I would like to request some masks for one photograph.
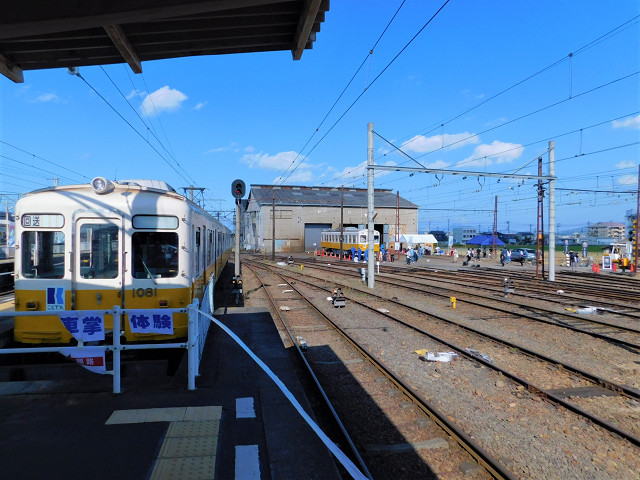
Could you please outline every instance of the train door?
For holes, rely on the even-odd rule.
[[[74,263],[72,281],[72,304],[74,309],[81,310],[94,310],[109,309],[116,305],[124,307],[123,286],[122,237],[122,221],[118,218],[80,218],[75,222],[74,241]],[[105,316],[105,328],[112,329],[112,320],[110,316]]]

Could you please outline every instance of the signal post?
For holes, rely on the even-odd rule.
[[[240,258],[239,254],[240,246],[241,216],[241,199],[244,197],[246,190],[245,182],[241,179],[237,179],[232,182],[231,191],[236,203],[235,236],[235,247],[234,270],[234,276],[232,280],[232,291],[236,296],[236,304],[238,304],[240,297],[243,293],[242,288],[242,282],[240,272]]]

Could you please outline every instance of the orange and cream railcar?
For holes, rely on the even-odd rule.
[[[178,308],[186,307],[196,297],[200,298],[209,280],[218,278],[228,259],[231,249],[231,232],[217,220],[161,180],[136,180],[113,182],[98,176],[90,184],[52,187],[31,192],[16,203],[15,311],[103,310],[116,306],[139,309]],[[73,339],[57,315],[43,316],[16,316],[14,338],[19,343],[68,344]],[[155,341],[187,337],[187,315],[175,313],[174,318],[174,336],[132,333],[126,318],[121,326],[127,341]],[[113,317],[105,314],[105,330],[112,331]]]
[[[368,249],[368,229],[359,230],[354,227],[346,227],[343,231],[343,237],[342,248],[344,253],[349,254],[352,247],[364,251]],[[329,253],[340,253],[340,238],[341,232],[339,228],[333,230],[326,230],[321,232],[321,247],[324,252]],[[374,230],[374,251],[377,253],[380,249],[380,236],[379,232]]]

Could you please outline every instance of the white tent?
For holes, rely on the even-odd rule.
[[[410,246],[421,244],[422,245],[433,245],[438,243],[434,235],[430,234],[405,234],[400,236],[400,242],[404,243]]]

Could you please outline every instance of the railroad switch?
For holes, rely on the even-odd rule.
[[[334,307],[345,307],[346,305],[346,299],[340,287],[337,288],[333,290],[332,301]]]
[[[515,291],[515,283],[509,278],[505,277],[503,281],[504,290],[505,294],[505,298],[509,293],[514,293]]]

